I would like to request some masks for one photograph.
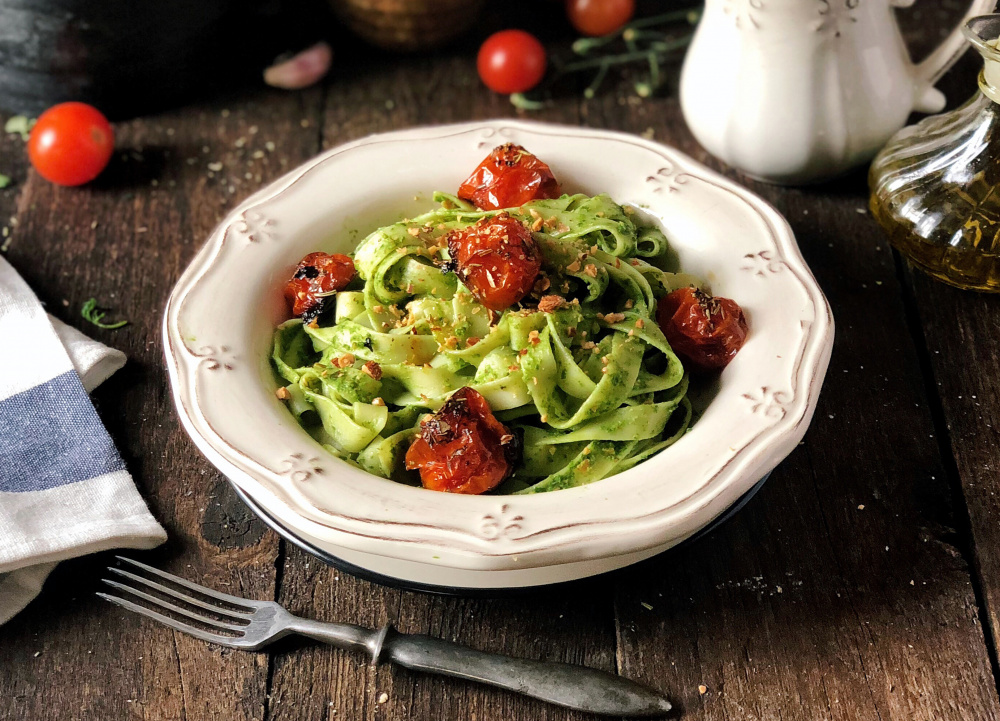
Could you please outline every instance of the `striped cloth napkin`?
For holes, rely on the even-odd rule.
[[[125,355],[91,339],[46,314],[37,298],[5,259],[0,257],[0,624],[10,619],[38,594],[44,581],[58,561],[112,548],[152,548],[167,539],[164,531],[149,512],[87,395],[125,363]]]

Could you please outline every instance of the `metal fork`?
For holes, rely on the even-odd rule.
[[[107,570],[136,584],[130,585],[109,579],[102,579],[107,585],[145,601],[155,607],[192,620],[211,630],[204,629],[116,595],[97,593],[102,598],[202,640],[231,648],[256,651],[287,635],[298,634],[348,650],[368,652],[374,665],[385,659],[407,668],[464,679],[503,688],[571,709],[606,715],[642,717],[659,716],[672,709],[667,698],[626,678],[583,666],[514,658],[481,651],[424,635],[399,634],[388,623],[377,631],[350,624],[322,622],[294,616],[274,601],[253,601],[212,590],[128,558],[116,556],[122,563],[131,565],[173,585],[167,585],[120,568],[111,567]],[[179,605],[149,593],[149,589],[184,603]],[[180,588],[195,592],[201,597],[185,592]]]

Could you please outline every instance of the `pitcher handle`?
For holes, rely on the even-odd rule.
[[[914,109],[919,112],[930,113],[940,112],[944,108],[946,100],[943,94],[933,86],[941,77],[960,58],[967,47],[967,42],[961,32],[962,26],[973,17],[994,12],[997,0],[973,0],[972,5],[958,25],[940,45],[926,58],[914,67],[917,84],[917,95]],[[892,0],[893,7],[908,7],[913,4],[914,0]]]

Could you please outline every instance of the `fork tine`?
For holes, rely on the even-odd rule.
[[[155,568],[130,558],[116,555],[117,559],[122,562],[131,564],[148,572],[171,582],[207,596],[245,608],[251,612],[257,610],[258,602],[216,591]]]
[[[164,608],[202,623],[216,628],[234,631],[245,631],[248,625],[239,625],[213,619],[183,608],[140,590],[109,579],[102,579],[103,582],[112,587],[143,599],[159,607]]]
[[[238,639],[231,638],[207,632],[144,607],[122,598],[97,591],[98,596],[112,603],[139,614],[150,618],[176,630],[190,635],[201,640],[232,648],[239,648]]]
[[[146,578],[115,567],[108,567],[108,571],[130,579],[137,583],[153,588],[165,594],[178,599],[190,605],[196,606],[216,613],[243,620],[249,620],[253,612],[246,613],[223,608],[219,606],[208,603]]]

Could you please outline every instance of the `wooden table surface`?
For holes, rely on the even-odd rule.
[[[216,223],[241,199],[321,150],[370,133],[427,124],[516,115],[508,101],[481,88],[474,70],[476,35],[441,54],[400,58],[356,50],[342,56],[326,86],[295,93],[256,89],[117,125],[119,156],[105,176],[86,189],[58,189],[27,170],[20,138],[0,138],[0,169],[18,182],[0,193],[5,254],[56,316],[129,354],[129,364],[93,395],[99,410],[146,499],[171,536],[166,546],[137,557],[209,585],[254,598],[274,598],[303,615],[446,637],[489,651],[587,664],[646,682],[670,694],[685,719],[932,721],[999,718],[997,637],[1000,620],[1000,298],[955,291],[912,271],[888,247],[866,209],[864,172],[816,188],[788,189],[757,183],[723,167],[696,144],[682,121],[676,97],[676,63],[665,96],[639,101],[627,77],[614,76],[591,101],[570,95],[530,118],[649,134],[730,175],[771,201],[787,218],[836,315],[837,338],[826,384],[809,434],[743,511],[708,537],[627,570],[573,588],[495,599],[448,598],[395,590],[340,573],[281,540],[251,514],[180,429],[168,389],[160,336],[161,312],[172,285]],[[387,719],[532,720],[589,718],[484,687],[379,666],[327,647],[300,642],[261,655],[221,650],[123,612],[92,595],[110,553],[61,563],[38,600],[0,630],[0,719],[340,720]],[[954,19],[961,0],[944,0],[909,11],[908,35],[916,46],[929,47]],[[101,331],[83,322],[78,309],[91,295],[131,322],[121,331]],[[979,62],[968,56],[943,83],[953,104],[972,94]]]

